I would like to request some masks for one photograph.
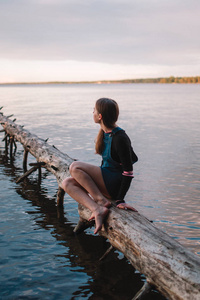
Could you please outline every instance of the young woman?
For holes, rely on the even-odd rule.
[[[96,140],[96,146],[95,144],[96,153],[102,155],[102,162],[101,167],[95,166],[87,163],[76,161],[70,165],[70,171],[71,177],[65,179],[62,184],[64,190],[75,200],[89,209],[92,213],[89,220],[95,219],[96,227],[94,233],[97,233],[102,227],[103,221],[109,212],[109,208],[111,205],[110,199],[115,200],[118,208],[123,209],[129,209],[136,211],[133,207],[125,203],[124,199],[125,195],[129,188],[133,177],[133,168],[132,166],[138,159],[131,146],[130,140],[126,134],[125,131],[116,125],[119,113],[118,104],[114,100],[107,98],[100,98],[96,103],[93,114],[94,122],[99,123],[101,127]]]

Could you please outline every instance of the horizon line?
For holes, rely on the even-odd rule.
[[[200,76],[170,76],[166,77],[153,77],[139,78],[131,79],[103,80],[98,80],[90,81],[92,80],[84,81],[65,81],[61,80],[57,81],[58,80],[50,81],[40,81],[20,82],[0,82],[0,85],[14,85],[33,84],[95,84],[124,83],[200,83]],[[184,80],[182,79],[189,80],[196,79],[199,81],[197,82],[175,82],[178,80]],[[160,82],[163,80],[168,80],[168,82]]]

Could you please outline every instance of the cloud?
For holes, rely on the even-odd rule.
[[[200,10],[200,0],[194,0],[150,0],[61,0],[0,0],[0,58],[1,62],[0,77],[4,82],[8,78],[14,80],[28,78],[32,81],[39,79],[44,80],[75,80],[75,69],[77,80],[94,80],[127,78],[175,75],[198,75],[200,62],[200,41],[199,36],[200,20],[199,16]],[[38,69],[39,65],[43,67],[42,71]],[[48,72],[53,72],[54,78]]]
[[[110,63],[135,64],[165,64],[169,65],[185,63],[190,56],[190,62],[195,64],[195,58],[200,48],[199,30],[200,20],[199,16],[200,6],[200,1],[158,1],[154,0],[150,1],[114,1],[108,0],[94,1],[56,1],[50,0],[20,1],[10,1],[1,3],[2,9],[0,14],[1,58],[37,60],[68,60],[91,61]],[[194,56],[193,62],[191,60]]]

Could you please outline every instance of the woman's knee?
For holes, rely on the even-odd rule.
[[[72,162],[72,163],[69,168],[69,171],[71,175],[72,177],[72,175],[78,168],[79,170],[81,166],[81,162],[77,161],[76,161]]]
[[[62,183],[62,187],[66,193],[67,192],[72,188],[70,187],[74,186],[75,183],[73,178],[69,177],[67,178],[65,178]]]

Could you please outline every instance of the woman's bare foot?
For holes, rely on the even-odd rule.
[[[99,230],[101,230],[102,226],[103,223],[105,218],[108,214],[109,213],[109,209],[107,207],[103,206],[98,206],[100,207],[96,209],[91,215],[91,217],[87,220],[89,221],[93,219],[95,219],[95,221],[96,227],[94,232],[95,234],[98,233]]]
[[[100,204],[105,207],[108,208],[109,208],[113,205],[112,204],[109,200],[104,200],[106,201],[102,201]]]
[[[95,199],[89,194],[90,197],[96,202],[100,205],[104,207],[110,208],[112,205],[111,201],[110,201],[106,198]]]

